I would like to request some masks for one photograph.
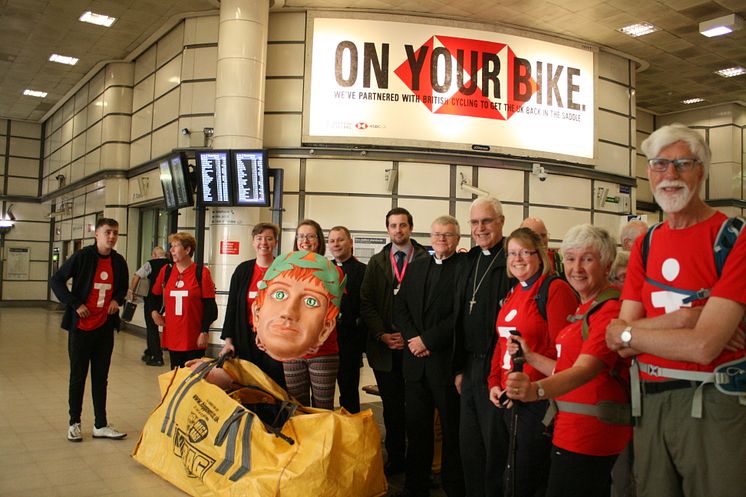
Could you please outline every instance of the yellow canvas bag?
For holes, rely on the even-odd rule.
[[[132,455],[136,460],[187,493],[196,496],[276,496],[371,497],[385,495],[387,484],[383,471],[380,433],[370,410],[355,414],[302,407],[252,363],[241,360],[226,361],[222,366],[237,383],[245,386],[230,393],[204,380],[205,376],[219,364],[218,360],[202,362],[196,369],[181,368],[159,376],[162,399],[147,421]],[[236,401],[234,397],[255,407],[255,412]],[[265,410],[264,423],[256,413]]]

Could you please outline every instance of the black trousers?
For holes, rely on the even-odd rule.
[[[152,315],[152,310],[159,310],[155,304],[151,303],[146,299],[143,306],[144,312],[144,318],[146,326],[146,354],[156,359],[162,359],[163,355],[160,342],[160,335],[158,325],[157,326],[153,320]]]
[[[551,466],[546,497],[606,497],[610,496],[611,479],[610,475],[617,456],[593,456],[576,453],[552,446],[551,453]]]
[[[374,369],[374,374],[382,399],[384,425],[386,431],[384,444],[388,455],[388,462],[398,466],[403,466],[405,462],[406,437],[405,432],[405,393],[404,380],[402,372],[402,351],[392,351],[392,370],[387,372]]]
[[[467,360],[462,379],[460,422],[460,445],[466,492],[468,497],[502,497],[503,476],[507,458],[508,440],[507,431],[501,417],[501,412],[489,399],[486,374],[490,357],[476,357],[472,355]]]
[[[429,495],[431,470],[434,446],[434,416],[436,407],[439,411],[442,439],[441,478],[443,489],[448,497],[464,497],[464,479],[459,450],[459,397],[454,385],[437,384],[424,376],[419,381],[405,380],[407,449],[406,458],[406,488],[414,495]]]
[[[184,367],[186,362],[190,360],[204,357],[205,351],[204,349],[196,349],[198,350],[180,351],[169,351],[169,357],[170,365],[171,369],[175,369],[179,367]]]
[[[90,364],[91,376],[91,389],[95,418],[95,427],[100,428],[108,425],[106,410],[108,377],[114,341],[114,333],[112,325],[107,321],[104,325],[94,330],[86,331],[76,329],[68,333],[68,349],[70,364],[69,391],[69,421],[70,425],[81,422],[81,416],[85,385]]]
[[[542,422],[548,406],[548,400],[536,402],[515,404],[512,409],[501,409],[504,423],[509,439],[512,435],[512,426],[513,416],[516,416],[516,461],[513,478],[515,478],[515,493],[512,497],[545,497],[550,466],[551,436],[546,430]],[[510,489],[505,489],[506,495],[511,495]]]
[[[359,344],[339,338],[339,367],[337,377],[337,382],[339,389],[339,401],[341,406],[351,413],[356,413],[360,412],[360,396],[359,392],[360,372],[362,357],[362,350]]]

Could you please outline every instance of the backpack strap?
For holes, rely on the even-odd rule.
[[[557,275],[553,274],[549,274],[544,280],[541,284],[538,290],[537,295],[533,298],[535,300],[540,314],[545,321],[547,321],[547,312],[548,294],[551,283],[555,280],[561,278]]]
[[[586,313],[582,316],[582,327],[581,329],[583,341],[587,340],[589,332],[589,325],[588,320],[591,314],[600,308],[607,300],[618,300],[621,293],[619,289],[615,287],[607,287],[595,298],[593,303]]]
[[[652,241],[653,234],[656,229],[662,225],[662,223],[657,223],[648,229],[643,240],[641,253],[643,270],[646,271],[647,267],[647,261],[650,249],[650,245]]]
[[[165,290],[166,285],[170,277],[173,267],[173,263],[168,263],[166,266],[164,277],[162,284],[162,289]]]
[[[722,224],[713,247],[713,251],[715,259],[715,263],[718,277],[720,277],[727,257],[734,246],[744,228],[746,221],[740,217],[730,217]]]

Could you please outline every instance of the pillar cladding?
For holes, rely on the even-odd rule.
[[[268,37],[269,0],[221,0],[216,82],[215,123],[213,148],[261,148],[263,141],[263,124],[266,65],[266,49]]]

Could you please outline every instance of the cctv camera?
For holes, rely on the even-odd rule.
[[[546,181],[547,177],[547,175],[545,171],[541,171],[538,175],[538,179],[543,182]]]

